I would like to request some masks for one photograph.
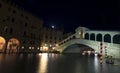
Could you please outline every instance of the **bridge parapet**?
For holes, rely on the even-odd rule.
[[[93,31],[86,31],[84,32],[85,36],[85,39],[97,41],[103,41],[109,43],[115,43],[113,44],[117,43],[115,44],[120,44],[120,31],[95,31],[91,30]]]
[[[73,35],[72,35],[68,37],[62,41],[57,44],[61,45],[64,44],[66,42],[76,38],[74,33]]]

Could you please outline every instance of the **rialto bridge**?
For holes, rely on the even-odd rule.
[[[93,49],[97,52],[100,53],[100,43],[102,43],[102,47],[103,55],[105,55],[105,51],[107,51],[107,54],[115,57],[116,58],[120,58],[120,31],[105,31],[95,30],[91,30],[87,28],[83,27],[79,27],[75,30],[76,32],[76,33],[70,36],[59,43],[58,50],[59,51],[62,53],[63,52],[65,52],[66,48],[67,48],[72,45],[79,44],[85,45]],[[75,52],[73,47],[71,52],[74,53],[78,53],[80,52],[76,50]]]

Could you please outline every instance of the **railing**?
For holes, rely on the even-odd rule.
[[[70,36],[63,40],[64,41],[59,42],[59,46],[60,45],[70,40],[75,39],[75,34],[74,34]]]

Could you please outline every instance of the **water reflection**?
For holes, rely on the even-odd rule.
[[[0,55],[0,63],[2,60],[2,55]]]
[[[94,57],[94,62],[95,72],[98,72],[98,68],[99,64],[98,66],[99,61],[97,56]]]
[[[106,64],[104,60],[103,58],[103,63],[101,66],[99,62],[99,57],[85,56],[80,56],[79,54],[77,55],[73,54],[67,55],[69,54],[56,54],[48,53],[50,54],[44,53],[40,54],[34,54],[36,55],[30,54],[23,54],[19,55],[11,54],[0,54],[0,73],[120,73],[120,66],[115,66]]]
[[[85,73],[83,67],[84,69],[84,65],[79,64],[82,62],[78,61],[77,60],[75,68],[75,72],[73,73],[80,73],[78,72]]]
[[[44,54],[39,54],[40,58],[39,67],[38,66],[39,70],[38,68],[38,73],[47,73],[47,69],[48,59],[48,54],[46,53],[42,53]]]

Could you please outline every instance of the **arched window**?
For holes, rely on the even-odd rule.
[[[110,34],[106,34],[104,37],[104,42],[112,43],[111,42],[111,38]]]
[[[4,32],[7,33],[8,31],[8,27],[6,25],[4,28]]]
[[[13,28],[10,28],[10,34],[14,33],[13,32]]]
[[[73,39],[75,39],[75,36],[73,36]]]
[[[95,34],[93,33],[91,34],[90,35],[90,40],[95,40]]]
[[[89,34],[87,32],[85,35],[85,39],[89,39]]]
[[[113,36],[113,43],[118,44],[120,44],[120,34]]]
[[[96,40],[98,41],[102,41],[102,34],[97,34]]]

